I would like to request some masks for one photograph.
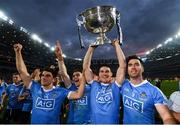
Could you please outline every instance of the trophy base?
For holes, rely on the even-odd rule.
[[[103,36],[101,36],[97,37],[95,42],[90,45],[94,46],[97,46],[105,44],[111,44],[112,43],[111,40],[106,37],[104,33]]]

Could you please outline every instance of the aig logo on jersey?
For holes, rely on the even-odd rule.
[[[86,96],[82,97],[82,98],[77,100],[77,103],[80,105],[87,105],[87,96]]]
[[[105,93],[101,93],[99,91],[96,97],[96,102],[101,103],[111,103],[113,99],[112,92]]]
[[[46,109],[50,110],[54,108],[55,102],[55,100],[53,99],[45,99],[38,97],[35,104],[35,107],[41,109]]]
[[[139,101],[124,95],[123,98],[124,106],[128,108],[134,109],[142,113],[143,111],[143,102]]]

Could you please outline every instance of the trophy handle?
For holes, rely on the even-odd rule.
[[[116,22],[118,34],[118,38],[121,46],[123,44],[122,41],[122,32],[120,24],[120,15],[121,14],[117,15]]]
[[[79,15],[77,16],[76,17],[76,21],[78,28],[77,26],[78,30],[78,35],[80,43],[81,49],[85,48],[85,46],[81,36],[81,26],[83,23],[84,22],[79,20],[80,15]]]

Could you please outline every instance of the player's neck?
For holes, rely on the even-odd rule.
[[[143,82],[144,81],[142,77],[139,77],[135,78],[130,78],[130,82],[135,85],[137,85]]]
[[[53,84],[51,84],[47,86],[43,86],[43,89],[48,90],[52,89],[53,88]]]

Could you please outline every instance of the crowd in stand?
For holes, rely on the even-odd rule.
[[[126,60],[118,40],[113,40],[112,43],[116,53],[119,66],[117,69],[116,75],[114,78],[109,66],[105,64],[100,67],[98,75],[93,73],[91,69],[91,61],[94,51],[98,46],[90,45],[84,58],[83,65],[83,70],[75,69],[71,80],[68,74],[63,58],[61,46],[58,41],[56,45],[55,54],[58,61],[58,70],[53,67],[49,67],[41,70],[37,68],[34,72],[30,75],[25,65],[21,51],[24,47],[20,44],[15,44],[14,47],[16,62],[17,73],[12,74],[12,78],[13,82],[10,84],[3,82],[3,78],[0,79],[1,86],[0,87],[0,123],[14,124],[12,123],[21,124],[19,123],[28,124],[83,124],[120,124],[118,123],[127,124],[156,124],[154,114],[157,111],[162,119],[163,123],[174,124],[180,122],[180,111],[178,108],[179,102],[176,102],[176,95],[179,94],[179,90],[174,97],[174,95],[171,96],[169,102],[160,89],[144,79],[142,75],[144,71],[143,62],[135,55],[127,57]],[[124,78],[127,71],[128,78]]]

